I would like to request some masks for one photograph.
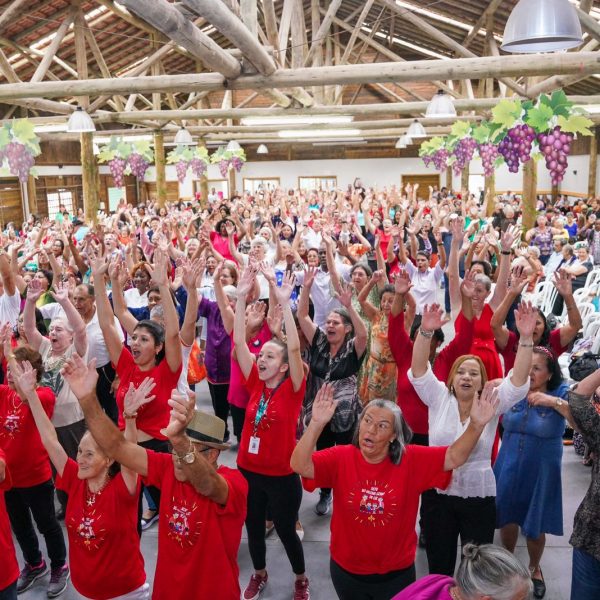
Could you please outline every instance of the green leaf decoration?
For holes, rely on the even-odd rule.
[[[154,162],[154,153],[151,144],[150,140],[140,140],[132,143],[132,147],[133,151],[138,153],[143,156],[145,160],[146,160],[150,163]]]
[[[35,133],[33,123],[27,119],[20,119],[12,121],[12,133],[14,138],[25,146],[26,146],[33,156],[38,156],[41,152],[39,144],[39,138]]]
[[[489,123],[484,121],[480,123],[477,127],[475,127],[471,135],[479,145],[488,142],[490,137],[491,132]]]
[[[500,154],[495,160],[494,164],[495,168],[499,168],[505,162],[503,157]]]
[[[569,101],[564,91],[562,89],[554,92],[553,93],[550,99],[550,105],[552,109],[555,116],[563,116],[567,117],[571,113],[571,109],[573,105],[573,103]]]
[[[550,128],[550,122],[554,115],[552,108],[545,104],[540,103],[539,107],[534,107],[529,110],[525,119],[525,122],[533,128],[538,133],[546,131]]]
[[[450,135],[460,139],[465,137],[470,134],[471,130],[471,124],[467,121],[460,120],[462,121],[457,121],[453,124],[451,128]]]
[[[438,136],[430,139],[431,140],[426,141],[421,144],[419,152],[419,156],[423,156],[429,154],[433,154],[437,150],[441,148],[445,145],[445,138]]]
[[[122,158],[127,159],[130,155],[132,152],[132,147],[130,143],[123,142],[119,142],[117,146],[117,154]]]
[[[5,126],[0,129],[0,149],[3,149],[10,141],[10,134],[9,129]]]
[[[527,112],[532,109],[535,105],[533,101],[529,100],[522,102],[522,109],[526,112]]]
[[[193,152],[189,146],[183,145],[179,145],[167,154],[167,164],[175,164],[181,161],[190,161],[193,156]]]
[[[514,124],[516,120],[520,118],[522,111],[520,100],[510,101],[512,100],[501,100],[492,110],[492,122],[499,124],[508,130]]]
[[[194,158],[198,158],[204,160],[208,162],[209,158],[208,149],[204,146],[197,146],[194,150],[193,154]]]
[[[113,159],[116,155],[116,150],[111,149],[110,144],[102,146],[97,156],[98,163],[104,163],[108,162]]]
[[[577,114],[572,114],[567,118],[560,116],[558,118],[558,124],[564,132],[568,133],[579,134],[586,136],[590,136],[594,135],[592,130],[590,129],[594,124],[592,120],[583,115]]]

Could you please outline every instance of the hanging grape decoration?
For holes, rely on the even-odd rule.
[[[226,178],[230,169],[234,169],[236,172],[240,172],[246,161],[245,153],[243,149],[233,150],[228,150],[223,147],[219,147],[211,156],[209,161],[213,164],[218,164],[219,170],[223,178]]]
[[[34,167],[35,159],[40,153],[39,139],[35,133],[33,124],[27,119],[18,119],[4,124],[0,130],[0,164],[3,170],[17,177],[21,183],[26,183],[30,175],[37,176]]]
[[[191,170],[192,174],[198,179],[207,172],[209,158],[207,149],[203,146],[193,147],[186,145],[179,145],[167,154],[167,164],[175,164],[176,173],[179,182],[183,183],[187,176],[189,170]]]
[[[568,167],[568,158],[576,135],[591,136],[593,123],[582,110],[575,109],[561,89],[550,96],[542,95],[534,101],[500,100],[492,110],[491,120],[471,125],[462,120],[453,124],[450,136],[433,138],[422,144],[419,153],[427,167],[431,166],[440,171],[451,165],[455,175],[459,175],[467,166],[477,152],[481,160],[485,176],[490,177],[501,164],[505,164],[511,173],[517,173],[521,166],[533,158],[537,160],[543,158],[553,186],[560,184]]]
[[[98,162],[108,164],[109,169],[116,187],[123,187],[125,175],[133,175],[140,181],[144,181],[146,173],[150,165],[154,160],[154,154],[149,141],[143,140],[132,142],[123,141],[123,138],[112,136],[108,144],[101,147],[98,156]]]

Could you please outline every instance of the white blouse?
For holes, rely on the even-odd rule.
[[[451,482],[446,490],[436,490],[442,494],[463,497],[487,497],[496,495],[496,484],[491,465],[491,454],[498,422],[498,417],[524,398],[529,390],[529,378],[523,386],[515,387],[510,380],[512,371],[504,378],[498,389],[499,405],[495,416],[485,427],[476,445],[466,463],[461,467],[454,469]],[[458,403],[454,395],[450,393],[446,385],[438,380],[428,364],[426,373],[420,377],[413,377],[412,370],[408,370],[408,377],[419,397],[429,407],[429,446],[449,446],[463,434],[470,421],[469,417],[463,425],[460,419]]]

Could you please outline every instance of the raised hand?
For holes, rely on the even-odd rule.
[[[132,416],[136,414],[139,408],[155,399],[155,395],[151,394],[152,391],[156,385],[154,378],[146,377],[137,388],[131,382],[124,398],[124,412]]]
[[[529,281],[527,272],[523,266],[515,266],[512,270],[510,276],[510,290],[517,294],[521,294],[527,285]]]
[[[476,274],[469,270],[467,270],[463,279],[460,287],[462,294],[468,298],[472,298],[474,294],[475,290],[475,282]]]
[[[480,394],[476,394],[471,407],[470,416],[471,423],[482,428],[484,428],[496,415],[499,404],[498,389],[493,383],[487,382]]]
[[[571,296],[573,292],[572,285],[572,275],[564,269],[560,269],[554,273],[554,277],[553,282],[559,294],[563,297],[567,296]]]
[[[69,290],[68,285],[63,282],[59,282],[56,286],[56,289],[50,293],[55,300],[61,305],[69,300]]]
[[[282,307],[288,303],[291,295],[293,291],[295,284],[295,275],[288,271],[286,271],[283,278],[282,283],[280,287],[275,287],[274,292],[278,302]]]
[[[520,235],[520,228],[514,225],[510,225],[507,229],[501,236],[501,250],[507,253],[511,249],[513,245],[516,240]]]
[[[351,285],[343,282],[340,283],[341,289],[341,293],[338,294],[338,299],[342,306],[348,309],[352,306],[352,299],[354,290]]]
[[[412,287],[412,285],[409,273],[403,269],[396,274],[394,281],[394,285],[395,293],[401,295],[405,295],[409,292]]]
[[[318,269],[317,267],[308,267],[308,268],[305,273],[304,282],[304,287],[309,288],[313,285]]]
[[[538,313],[536,308],[529,302],[521,302],[518,307],[514,312],[516,324],[517,328],[522,339],[529,339],[533,337],[533,333],[535,329],[537,316]]]
[[[169,422],[166,428],[162,429],[161,433],[170,439],[173,439],[183,435],[187,426],[191,421],[194,415],[195,409],[195,394],[191,391],[186,394],[181,394],[175,389],[172,393],[168,403],[171,408]]]
[[[311,421],[322,426],[326,424],[332,419],[338,402],[334,399],[334,390],[332,385],[326,382],[318,391],[313,402],[312,409]]]
[[[261,261],[258,266],[259,270],[263,275],[267,281],[272,287],[276,287],[276,278],[274,268],[266,261]]]
[[[19,364],[16,360],[12,360],[10,365],[10,369],[12,372],[12,378],[16,389],[21,399],[25,398],[27,394],[34,392],[37,385],[37,371],[32,366],[29,361],[24,361]]]
[[[253,264],[247,266],[244,270],[242,275],[238,283],[237,289],[237,293],[238,297],[246,297],[252,290],[255,282],[257,270],[255,265]]]
[[[86,365],[81,357],[75,353],[71,358],[66,361],[61,371],[62,376],[69,385],[76,397],[80,399],[88,395],[95,394],[98,377],[96,369],[96,359],[93,359]]]
[[[206,269],[206,262],[205,258],[201,257],[192,262],[187,259],[182,259],[181,270],[181,277],[184,288],[188,291],[197,287],[200,276]]]
[[[426,331],[433,331],[437,329],[441,329],[450,319],[444,319],[444,311],[439,304],[434,303],[430,306],[425,304],[422,315],[421,328]]]
[[[385,279],[385,272],[382,270],[377,270],[372,274],[371,279],[371,281],[375,284],[377,284],[384,281]]]
[[[99,252],[96,252],[92,254],[90,261],[90,265],[94,279],[94,283],[97,285],[100,284],[102,277],[107,271],[109,266],[104,255]]]
[[[0,343],[2,346],[4,358],[8,359],[12,352],[11,340],[12,334],[12,328],[9,322],[5,322],[0,328]]]
[[[256,330],[260,328],[265,318],[266,312],[266,306],[265,302],[261,301],[257,301],[249,306],[246,318],[246,322],[249,328],[253,330]]]
[[[35,303],[44,292],[41,282],[37,278],[33,278],[30,282],[27,287],[27,297],[26,295],[27,300]]]
[[[278,304],[271,308],[266,318],[267,319],[267,323],[271,332],[275,336],[279,336],[282,330],[283,324],[283,310],[282,305]]]

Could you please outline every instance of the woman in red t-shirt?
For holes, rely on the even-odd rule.
[[[451,471],[465,463],[486,425],[494,416],[497,405],[497,392],[491,384],[486,386],[477,402],[473,403],[469,423],[462,435],[450,447],[429,447],[408,445],[411,434],[396,403],[385,400],[374,400],[362,410],[352,445],[342,445],[314,452],[317,440],[333,416],[336,407],[332,385],[327,383],[322,386],[314,401],[311,420],[291,456],[291,465],[295,472],[312,481],[306,483],[306,488],[332,487],[334,508],[331,522],[330,569],[333,584],[340,599],[388,600],[394,594],[415,581],[414,561],[417,541],[415,525],[420,493],[432,487],[446,488],[451,479]]]
[[[257,271],[256,263],[251,263],[246,269],[237,288],[237,301],[234,320],[234,339],[237,360],[250,395],[237,460],[239,470],[247,480],[249,487],[246,523],[249,549],[255,571],[242,596],[246,600],[256,600],[267,582],[265,532],[265,523],[268,507],[276,530],[282,542],[296,576],[294,600],[309,599],[309,585],[306,577],[303,548],[296,531],[297,514],[301,503],[302,491],[300,480],[290,467],[290,459],[296,440],[296,428],[305,391],[306,380],[300,350],[300,342],[289,301],[295,282],[294,274],[286,273],[281,286],[276,287],[274,271],[263,271],[273,293],[282,309],[287,338],[285,344],[274,339],[264,344],[256,360],[246,345],[246,296],[253,287]]]
[[[126,597],[130,594],[138,600],[149,598],[143,559],[140,550],[137,529],[138,498],[140,489],[137,473],[125,468],[119,469],[119,465],[101,450],[90,433],[86,431],[79,444],[76,461],[68,457],[58,440],[56,432],[41,403],[35,389],[37,373],[27,360],[19,364],[12,359],[8,365],[14,374],[17,391],[28,403],[43,444],[57,472],[57,486],[68,494],[65,520],[69,541],[69,554],[74,588],[83,596],[97,600]],[[146,400],[153,386],[149,378],[136,390],[132,388],[128,391],[127,407],[134,412]],[[95,368],[88,371],[89,385],[94,389],[98,378]]]
[[[117,405],[119,409],[119,427],[124,430],[127,415],[124,410],[124,396],[131,383],[136,387],[147,377],[152,378],[156,385],[154,392],[155,399],[141,408],[137,420],[137,441],[142,447],[160,452],[169,452],[166,438],[160,431],[168,425],[170,409],[168,403],[172,390],[176,387],[182,368],[182,350],[179,335],[179,322],[177,313],[168,284],[168,258],[162,250],[156,249],[153,256],[152,280],[159,288],[164,315],[165,329],[154,321],[144,320],[137,324],[130,339],[131,352],[123,346],[117,331],[104,283],[104,275],[108,266],[101,257],[93,260],[91,265],[96,295],[96,303],[99,321],[111,362],[115,368],[120,381],[116,396]],[[156,488],[149,486],[148,490],[156,506],[160,506],[160,491]]]
[[[3,558],[3,568],[0,574],[0,598],[5,598],[11,600],[17,598],[17,581],[19,574],[18,566],[8,517],[5,504],[4,492],[12,487],[12,482],[9,469],[6,463],[6,456],[0,447],[0,554]]]

